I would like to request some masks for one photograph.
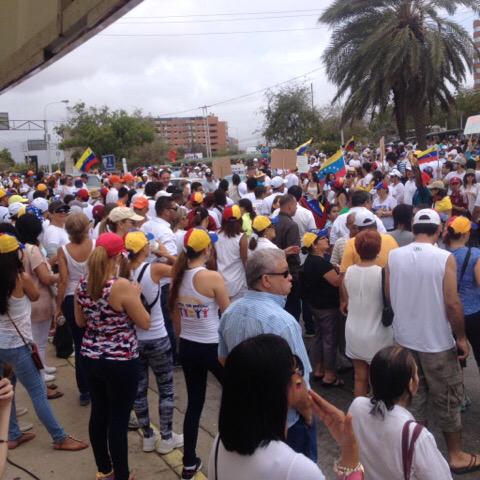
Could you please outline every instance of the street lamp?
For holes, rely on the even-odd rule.
[[[50,175],[52,172],[51,164],[50,151],[50,144],[48,136],[47,117],[47,107],[51,105],[64,103],[62,104],[68,104],[69,102],[68,98],[63,100],[51,102],[45,105],[44,108],[43,123],[44,121],[44,139],[46,143],[47,149],[47,153],[48,169]]]

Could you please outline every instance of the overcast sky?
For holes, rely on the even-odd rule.
[[[141,4],[104,31],[41,72],[0,96],[0,112],[8,111],[11,119],[42,119],[46,103],[68,98],[71,104],[82,100],[88,105],[105,105],[130,111],[139,107],[144,113],[158,116],[212,104],[261,89],[303,75],[299,82],[313,83],[315,103],[320,106],[329,103],[336,89],[325,78],[320,57],[330,38],[330,32],[317,24],[318,16],[331,0],[256,0],[231,1],[219,0],[145,0]],[[229,123],[229,135],[239,138],[242,147],[258,144],[261,139],[257,132],[263,122],[259,111],[264,104],[264,94],[260,93],[239,100],[212,107],[210,111]],[[27,138],[42,138],[42,132],[28,133],[0,132],[0,144],[9,146],[17,158],[23,156],[21,142]],[[66,119],[65,104],[48,106],[47,119],[53,122]],[[463,9],[455,18],[472,32],[473,14]],[[245,33],[214,35],[169,36],[190,33],[198,34],[217,32],[251,32],[260,30],[296,30],[265,33]],[[166,36],[109,36],[118,34],[139,35],[153,34]],[[200,115],[201,111],[197,109],[181,115]]]

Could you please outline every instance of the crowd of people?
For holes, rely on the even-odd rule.
[[[25,387],[39,419],[51,435],[54,449],[72,451],[87,449],[90,445],[65,433],[49,403],[63,395],[55,383],[56,368],[48,366],[46,348],[51,336],[58,358],[74,357],[79,406],[90,407],[89,436],[99,479],[133,480],[128,461],[128,427],[141,428],[143,451],[164,454],[183,447],[182,480],[193,479],[203,464],[196,448],[209,371],[222,387],[218,432],[208,463],[209,479],[324,479],[317,462],[324,446],[317,446],[317,422],[323,421],[341,450],[333,469],[338,479],[446,479],[480,469],[480,458],[462,446],[462,411],[470,406],[462,375],[470,349],[480,365],[480,253],[477,227],[480,216],[480,158],[472,142],[452,139],[434,144],[435,160],[426,162],[413,144],[388,144],[385,152],[367,145],[344,149],[345,168],[335,175],[326,168],[326,154],[311,151],[308,173],[271,169],[268,159],[248,161],[242,173],[218,180],[207,165],[183,166],[176,179],[168,169],[146,168],[123,174],[98,173],[100,188],[88,188],[88,175],[2,174],[0,194],[0,267],[6,276],[0,287],[0,361],[14,388],[17,380]],[[13,450],[36,437],[19,423],[8,380],[0,381],[0,441]],[[344,372],[353,369],[355,400],[345,413],[314,392],[312,387],[346,389]],[[188,401],[181,434],[173,431],[174,368],[182,368]],[[158,386],[159,437],[151,427],[148,395],[150,370]],[[448,455],[444,459],[426,425],[429,401],[433,404],[432,414],[445,439]],[[2,406],[11,411],[7,436]]]

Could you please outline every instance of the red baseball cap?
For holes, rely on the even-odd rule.
[[[138,196],[140,197],[136,198],[133,204],[133,207],[137,209],[143,209],[148,207],[149,205],[149,203],[148,198],[147,198],[143,196]]]
[[[114,233],[104,233],[99,236],[96,242],[96,247],[102,247],[106,250],[108,257],[112,258],[113,257],[123,252],[126,252],[124,241],[120,236]]]
[[[83,201],[88,201],[89,199],[89,193],[87,189],[81,189],[76,192],[76,196],[80,198]]]

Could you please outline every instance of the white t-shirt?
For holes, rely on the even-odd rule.
[[[408,205],[412,205],[413,203],[413,196],[415,195],[417,188],[414,178],[409,180],[407,180],[404,186],[404,190],[403,203]]]
[[[401,204],[404,203],[404,193],[405,187],[403,183],[399,182],[399,183],[395,185],[391,184],[389,188],[390,188],[392,195],[392,196],[397,202],[397,204]]]
[[[402,346],[421,352],[441,352],[454,348],[455,344],[446,312],[443,288],[446,263],[451,254],[447,251],[427,243],[414,242],[409,245],[392,250],[389,254],[388,265],[390,273],[390,289],[391,303],[394,314],[393,328],[395,341]]]
[[[397,206],[397,202],[392,196],[388,196],[383,202],[378,195],[373,202],[372,207],[374,211],[382,210],[387,211],[391,211]],[[384,224],[386,231],[393,230],[394,223],[393,220],[393,216],[388,216],[384,217],[380,217],[382,222]]]
[[[414,419],[410,412],[397,404],[390,412],[385,409],[385,417],[369,414],[372,407],[369,397],[357,397],[349,408],[353,418],[353,427],[359,447],[360,460],[365,470],[365,480],[403,480],[402,445],[402,430],[405,423]],[[438,449],[434,437],[427,429],[423,428],[416,442],[412,461],[411,480],[451,480],[452,476],[447,462]],[[410,436],[414,433],[415,424],[411,424],[409,428]]]
[[[118,190],[115,188],[113,187],[112,186],[106,196],[106,204],[111,203],[117,203],[119,198],[118,195]]]
[[[44,247],[47,252],[47,257],[54,257],[57,253],[58,248],[62,247],[70,242],[68,235],[64,228],[61,228],[51,224],[44,229],[42,241]]]
[[[266,447],[260,447],[251,455],[241,455],[236,452],[228,452],[221,443],[219,446],[217,464],[217,478],[215,478],[215,449],[218,439],[218,435],[214,442],[210,454],[208,470],[208,477],[213,480],[243,480],[247,479],[256,480],[324,480],[325,478],[318,466],[302,454],[296,452],[283,441],[271,441]]]

